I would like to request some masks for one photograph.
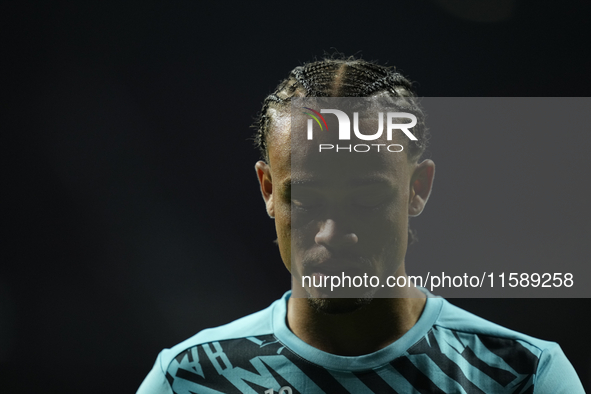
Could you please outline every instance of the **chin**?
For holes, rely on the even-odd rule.
[[[315,298],[311,297],[307,298],[308,304],[317,311],[326,314],[333,315],[346,314],[354,312],[363,308],[371,303],[373,299],[372,297],[356,298]]]

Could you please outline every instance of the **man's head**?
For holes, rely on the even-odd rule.
[[[426,147],[426,133],[421,112],[417,117],[417,126],[413,131],[418,141],[411,141],[402,136],[397,136],[394,142],[404,146],[404,153],[380,153],[363,156],[363,162],[344,155],[320,155],[310,152],[307,144],[294,140],[291,135],[294,119],[290,114],[292,98],[301,97],[402,97],[414,103],[410,82],[392,69],[357,59],[339,60],[330,59],[304,65],[293,70],[288,78],[280,84],[275,92],[266,98],[257,126],[256,140],[265,160],[257,163],[256,168],[263,196],[270,216],[275,218],[279,247],[283,261],[298,281],[304,274],[318,277],[340,274],[343,270],[352,275],[376,275],[380,277],[404,275],[404,258],[408,241],[408,217],[420,214],[430,193],[434,172],[434,164],[429,160],[419,164],[418,160]],[[327,295],[312,288],[307,290],[319,309],[335,312],[353,310],[363,302],[318,301]],[[377,291],[372,290],[358,298],[371,299]]]

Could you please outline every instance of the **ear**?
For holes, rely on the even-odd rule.
[[[435,171],[435,163],[431,160],[425,160],[416,166],[411,178],[409,200],[408,213],[410,217],[418,216],[423,210],[431,193]]]
[[[275,217],[274,211],[273,196],[273,187],[271,174],[271,170],[269,165],[263,161],[259,161],[255,164],[255,168],[259,182],[262,195],[266,205],[266,209],[268,214],[271,218]]]

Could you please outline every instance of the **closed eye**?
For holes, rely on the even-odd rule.
[[[356,193],[352,198],[352,204],[360,208],[379,209],[386,205],[391,201],[393,197],[391,190],[386,189],[382,188],[374,188],[368,189],[360,193]]]
[[[291,202],[292,208],[296,209],[297,210],[309,212],[320,208],[323,206],[323,202],[321,200],[317,199],[293,199],[292,197]]]

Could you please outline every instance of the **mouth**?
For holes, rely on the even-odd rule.
[[[297,298],[366,298],[370,292],[375,292],[376,285],[372,282],[377,274],[372,260],[358,255],[349,254],[345,256],[321,254],[310,255],[302,261],[301,270],[295,277],[295,285],[292,289]]]
[[[304,266],[304,273],[309,275],[326,276],[333,276],[345,274],[346,275],[359,275],[367,272],[369,268],[367,265],[360,262],[356,263],[349,260],[339,260],[337,261],[331,260],[320,263]]]

